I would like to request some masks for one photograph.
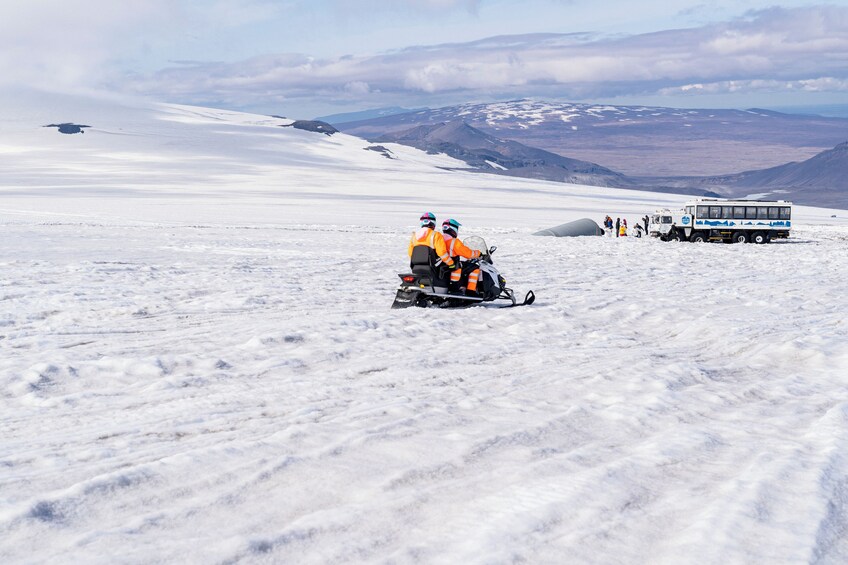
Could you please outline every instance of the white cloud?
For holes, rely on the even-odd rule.
[[[359,81],[352,81],[345,84],[344,89],[347,92],[354,95],[365,95],[371,92],[370,86],[367,82]]]
[[[382,11],[393,10],[406,10],[410,9],[428,11],[447,11],[459,9],[474,13],[478,10],[483,0],[367,0],[332,0],[331,3],[335,5],[335,9],[343,9],[347,11],[378,10]]]
[[[773,80],[777,84],[808,84],[810,89],[837,88],[838,82],[848,78],[848,8],[828,7],[788,10],[770,9],[731,23],[627,37],[598,38],[582,35],[544,34],[490,38],[470,43],[415,47],[376,56],[349,56],[332,59],[314,59],[301,56],[259,57],[231,64],[202,63],[165,70],[133,85],[139,91],[153,92],[166,97],[176,94],[184,99],[193,92],[200,100],[218,99],[239,100],[242,106],[261,104],[261,97],[271,92],[290,100],[318,96],[348,100],[354,95],[369,96],[374,103],[394,103],[404,95],[422,101],[431,94],[462,93],[467,97],[480,93],[531,95],[556,88],[561,95],[606,96],[651,92],[695,92],[691,84],[702,83],[698,91],[754,89]],[[436,6],[439,1],[406,3]],[[444,0],[444,5],[460,6],[462,2]]]
[[[844,92],[848,91],[848,79],[842,78],[841,79],[832,77],[822,77],[822,78],[798,81],[797,84],[798,88],[806,91],[815,92]]]
[[[124,65],[127,59],[136,58],[158,45],[166,45],[184,39],[186,35],[197,34],[239,26],[268,17],[280,9],[270,0],[201,0],[197,2],[178,2],[166,0],[30,0],[17,2],[13,0],[0,2],[0,84],[23,84],[46,87],[94,86],[112,71]]]
[[[757,92],[780,93],[804,91],[809,92],[843,92],[848,91],[848,78],[821,77],[814,79],[788,81],[774,80],[737,80],[690,84],[660,89],[659,94],[668,96],[712,94],[713,95],[743,92]]]
[[[451,9],[459,7],[471,10],[476,10],[482,0],[399,0],[398,4],[407,4],[413,7],[422,7],[430,9]]]
[[[156,72],[117,73],[117,60],[161,45],[189,33],[212,35],[245,24],[280,16],[304,2],[260,0],[173,2],[166,0],[129,0],[119,3],[102,0],[34,0],[16,7],[0,6],[0,74],[8,82],[77,84],[86,82],[178,102],[220,104],[242,108],[266,108],[284,101],[295,106],[302,103],[345,104],[367,101],[367,105],[432,105],[443,100],[491,99],[497,97],[550,96],[580,98],[673,93],[737,92],[790,85],[798,92],[841,92],[848,77],[848,7],[827,6],[762,10],[730,22],[631,36],[602,37],[585,34],[534,34],[493,37],[471,42],[411,47],[375,55],[316,57],[295,53],[261,55],[234,62],[182,61]],[[384,10],[476,11],[484,0],[397,0]],[[327,0],[330,5],[360,11],[383,9],[383,0]]]
[[[86,75],[105,64],[112,55],[108,47],[133,25],[142,25],[152,17],[157,17],[160,10],[167,8],[166,2],[130,2],[124,3],[71,0],[64,2],[57,0],[34,0],[30,2],[3,2],[0,11],[0,80],[10,83],[45,84],[77,84],[85,81]]]

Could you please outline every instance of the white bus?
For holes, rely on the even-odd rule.
[[[698,199],[686,203],[683,210],[677,211],[661,210],[652,215],[649,235],[665,240],[686,240],[695,242],[714,241],[723,241],[731,243],[753,242],[760,244],[767,243],[773,239],[788,237],[791,226],[792,203],[783,201]]]

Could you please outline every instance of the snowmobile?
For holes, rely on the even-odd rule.
[[[392,309],[413,307],[437,307],[446,308],[467,307],[500,300],[510,302],[496,307],[509,307],[529,305],[535,301],[535,296],[532,290],[527,293],[522,303],[517,302],[513,290],[506,287],[505,279],[499,274],[492,261],[491,256],[498,247],[487,247],[482,237],[471,236],[463,240],[467,247],[481,251],[480,258],[471,260],[481,271],[476,294],[467,295],[448,291],[450,271],[446,266],[437,264],[438,260],[434,251],[426,246],[414,246],[411,261],[411,273],[400,273],[401,285],[396,294]]]

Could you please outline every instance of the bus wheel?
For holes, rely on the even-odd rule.
[[[744,243],[748,242],[748,237],[746,233],[744,232],[735,232],[732,236],[731,241],[734,243]]]
[[[709,241],[707,235],[703,232],[694,232],[690,237],[690,241],[693,242],[698,242],[700,243]]]
[[[767,242],[767,238],[765,234],[762,232],[757,231],[759,232],[754,232],[751,236],[751,241],[754,243],[759,244],[763,244]]]

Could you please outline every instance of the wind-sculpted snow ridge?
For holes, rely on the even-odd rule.
[[[279,119],[187,108],[101,108],[96,120],[77,106],[61,113],[95,125],[83,136],[62,136],[40,127],[54,118],[17,112],[7,121],[20,143],[0,146],[0,228],[0,563],[373,563],[844,563],[848,557],[848,460],[847,223],[839,211],[795,207],[792,238],[768,244],[695,244],[612,237],[538,238],[532,232],[576,218],[638,217],[657,207],[681,204],[680,197],[444,171],[450,159],[391,144],[391,161],[343,133],[330,136],[279,127]],[[494,261],[519,295],[532,288],[538,297],[532,307],[390,310],[410,233],[424,210],[461,220],[464,232],[498,246]]]

